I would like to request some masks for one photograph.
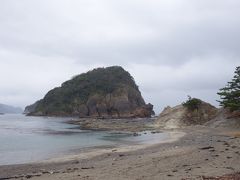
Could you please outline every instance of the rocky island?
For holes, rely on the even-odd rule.
[[[25,108],[25,113],[29,115],[44,116],[75,116],[82,117],[105,118],[125,118],[146,117],[150,117],[154,113],[152,104],[146,104],[132,76],[120,66],[111,66],[113,67],[102,68],[98,68],[88,72],[75,76],[70,80],[65,82],[59,87],[55,88],[47,93],[44,98]]]

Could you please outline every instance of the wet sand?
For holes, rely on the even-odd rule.
[[[100,179],[109,180],[132,179],[136,180],[145,179],[153,180],[158,179],[206,179],[206,177],[213,177],[240,172],[240,142],[239,133],[228,130],[211,129],[200,126],[183,129],[180,131],[186,134],[184,135],[177,130],[170,132],[176,135],[170,141],[159,144],[150,144],[119,147],[111,147],[100,149],[93,149],[90,151],[77,154],[70,156],[39,163],[23,165],[0,166],[0,179],[24,179],[43,180],[66,179],[76,180],[87,179],[91,180]]]

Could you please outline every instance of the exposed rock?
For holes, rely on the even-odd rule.
[[[224,128],[239,129],[240,127],[240,120],[239,111],[236,111],[232,112],[228,109],[221,108],[218,112],[215,118],[205,124],[207,126],[214,128]]]
[[[24,114],[28,114],[35,111],[35,110],[37,106],[40,102],[41,101],[38,101],[33,104],[26,107],[25,106]]]
[[[135,133],[133,135],[135,136],[142,135],[135,132],[146,131],[146,130],[150,131],[153,130],[154,120],[155,119],[149,118],[120,118],[122,119],[114,118],[81,118],[77,120],[74,120],[68,122],[76,125],[80,125],[81,129],[101,130],[120,131],[124,131],[131,132]]]
[[[146,105],[137,109],[134,114],[134,117],[151,117],[152,114],[154,114],[153,107],[153,105],[149,103],[149,104]]]
[[[227,119],[240,119],[240,110],[232,111],[228,110],[230,109],[225,109],[225,115]]]
[[[201,102],[198,108],[194,110],[191,110],[183,106],[184,105],[179,105],[172,108],[168,106],[162,112],[159,117],[157,121],[157,126],[159,126],[167,128],[178,128],[183,126],[196,125],[202,125],[207,122],[216,117],[218,111],[219,110],[210,104],[202,101]]]
[[[117,66],[95,69],[86,73],[76,76],[72,79],[62,84],[62,86],[49,91],[43,99],[30,106],[26,106],[25,112],[30,115],[57,116],[71,116],[105,118],[120,118],[143,117],[150,117],[153,113],[153,105],[149,104],[146,104],[132,76],[122,68]]]

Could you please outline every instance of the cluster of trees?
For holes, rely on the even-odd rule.
[[[232,111],[240,110],[240,66],[236,68],[234,77],[233,78],[230,82],[226,83],[228,84],[218,92],[218,96],[219,94],[221,99],[219,102],[221,107],[228,108]]]
[[[219,95],[221,100],[218,101],[222,107],[229,109],[231,111],[239,111],[240,109],[240,66],[236,68],[234,76],[232,80],[228,82],[226,86],[223,88],[221,88],[217,94]],[[183,102],[183,106],[193,111],[193,110],[198,109],[198,108],[201,103],[200,99],[192,98],[189,96],[188,95],[188,100],[185,102]]]
[[[191,111],[193,111],[197,109],[198,109],[202,102],[201,100],[196,98],[192,98],[191,96],[188,96],[188,100],[187,101],[182,103],[182,105]]]

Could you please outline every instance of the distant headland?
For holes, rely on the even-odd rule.
[[[0,104],[0,115],[7,114],[19,114],[23,112],[23,110],[19,107],[15,107],[8,105],[4,104]]]

